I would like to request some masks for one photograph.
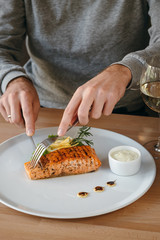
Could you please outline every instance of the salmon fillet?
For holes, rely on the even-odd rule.
[[[63,148],[49,153],[44,156],[42,156],[40,160],[41,164],[42,165],[38,164],[34,169],[31,165],[29,161],[24,164],[25,170],[29,178],[33,180],[60,176],[69,175],[80,174],[94,171],[98,169],[101,165],[101,163],[95,152],[95,150],[89,146],[84,145],[82,146],[76,146],[68,148]]]

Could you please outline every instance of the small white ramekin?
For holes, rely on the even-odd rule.
[[[111,149],[108,154],[109,165],[112,172],[118,175],[124,176],[128,176],[136,174],[139,170],[141,165],[141,155],[140,151],[136,148],[131,146],[127,146],[125,145],[123,146],[118,146]],[[133,160],[129,161],[121,161],[114,159],[111,155],[115,152],[120,150],[130,150],[137,153],[138,155],[138,157]]]

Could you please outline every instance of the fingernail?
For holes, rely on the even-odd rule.
[[[60,136],[63,136],[64,134],[64,133],[63,129],[59,128],[57,133],[59,137]]]
[[[28,136],[32,136],[34,133],[35,132],[31,129],[28,129],[26,133]]]

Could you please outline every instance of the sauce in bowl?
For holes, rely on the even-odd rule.
[[[111,153],[111,157],[119,161],[126,162],[131,161],[137,159],[139,155],[138,154],[137,152],[131,150],[125,149],[120,149],[122,150],[118,150],[116,151]]]
[[[118,146],[111,149],[108,154],[109,164],[110,168],[112,172],[118,175],[125,176],[129,176],[135,174],[139,171],[141,164],[141,155],[140,151],[136,148],[131,146],[127,146],[126,145],[122,146]]]

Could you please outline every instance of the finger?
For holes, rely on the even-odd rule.
[[[108,92],[107,97],[107,99],[103,110],[103,114],[107,116],[111,114],[115,106],[120,99],[120,95],[121,96],[119,92],[120,91],[115,91],[118,89],[113,89],[112,91]]]
[[[76,94],[74,94],[68,105],[65,110],[63,114],[62,119],[59,126],[57,134],[60,136],[66,135],[65,134],[69,126],[74,120],[77,113],[77,110],[81,101],[81,97],[80,96],[76,96]]]
[[[72,119],[70,124],[73,125],[78,119],[77,111],[76,113]]]
[[[96,101],[93,102],[91,111],[90,112],[89,117],[92,118],[97,119],[101,117],[103,111],[104,103],[105,105],[104,101],[98,103],[97,99]]]
[[[104,115],[109,116],[112,112],[116,103],[117,102],[113,100],[111,101],[112,100],[107,100],[104,105],[103,112]]]
[[[7,98],[4,102],[3,106],[4,110],[3,114],[4,113],[5,120],[10,122],[11,124],[12,122],[12,121],[11,117],[7,117],[11,115],[10,106],[8,102],[8,100]]]
[[[26,129],[26,133],[29,137],[30,136],[34,135],[35,129],[35,121],[33,107],[32,101],[27,97],[29,96],[23,95],[22,94],[21,101],[21,106],[24,120]]]
[[[105,102],[106,102],[106,95],[107,95],[106,91],[100,90],[97,94],[92,105],[92,108],[90,113],[90,117],[96,119],[100,118],[102,114]]]
[[[79,106],[78,111],[78,119],[81,125],[86,125],[88,123],[89,119],[89,112],[92,111],[91,109],[94,102],[95,94],[93,93],[91,93],[90,89],[86,89],[85,94],[84,92],[83,98]]]
[[[18,98],[14,97],[14,100],[13,97],[14,96],[10,97],[9,102],[10,102],[11,116],[12,123],[13,123],[18,126],[22,127],[26,126],[24,124],[24,120],[22,115],[21,106]]]
[[[4,119],[8,122],[9,122],[9,119],[7,113],[5,109],[1,104],[0,107],[0,112]]]

